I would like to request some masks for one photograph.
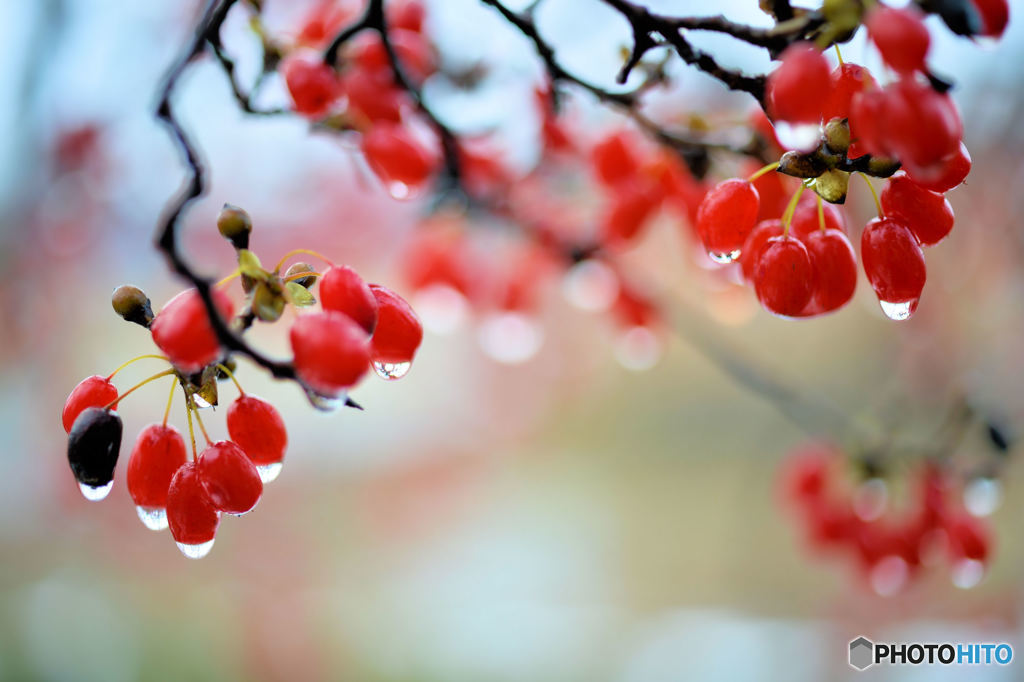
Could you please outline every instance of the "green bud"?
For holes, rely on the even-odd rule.
[[[817,178],[814,182],[813,188],[818,195],[824,200],[834,204],[843,204],[846,198],[849,181],[849,173],[836,170],[828,170]]]
[[[291,277],[298,274],[308,272],[315,272],[313,267],[307,263],[297,262],[288,268],[284,275],[284,279],[287,280]],[[291,281],[307,289],[315,283],[317,276],[312,274]]]
[[[836,154],[846,154],[849,148],[851,136],[849,126],[846,119],[834,118],[826,124],[824,131],[824,137],[825,145],[829,152]]]
[[[807,179],[808,178],[815,178],[822,174],[827,168],[822,160],[813,153],[803,154],[793,151],[788,151],[781,157],[778,172],[795,177]]]
[[[220,233],[233,244],[236,249],[244,249],[248,248],[250,234],[252,230],[252,224],[250,216],[244,209],[225,203],[217,218],[217,227]]]
[[[113,309],[124,319],[148,328],[154,317],[150,299],[139,288],[129,285],[122,285],[114,290],[111,300]]]

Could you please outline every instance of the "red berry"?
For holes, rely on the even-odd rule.
[[[246,394],[239,397],[232,403],[227,412],[226,419],[227,427],[231,440],[239,446],[254,464],[259,466],[282,462],[287,444],[287,434],[284,423],[277,409],[268,402],[254,396]]]
[[[833,70],[830,77],[832,85],[831,94],[826,103],[821,116],[826,122],[834,118],[849,118],[853,98],[856,94],[875,87],[875,81],[867,68],[849,62],[845,62]]]
[[[325,396],[333,396],[356,384],[369,368],[370,356],[369,338],[364,329],[347,315],[331,311],[303,314],[294,322],[290,331],[290,340],[294,356],[294,364],[298,377],[313,390]],[[381,321],[378,317],[378,330]]]
[[[990,555],[990,538],[986,527],[981,521],[965,514],[961,514],[946,521],[945,525],[950,542],[950,550],[954,557],[968,559],[985,562]]]
[[[429,179],[435,168],[436,160],[426,148],[403,126],[383,121],[379,121],[362,135],[361,148],[368,164],[377,176],[387,185],[399,183],[410,188],[417,188]]]
[[[851,300],[855,292],[857,277],[857,264],[854,250],[845,234],[838,229],[816,230],[802,239],[810,255],[816,278],[816,285],[813,295],[812,302],[815,314],[835,311]]]
[[[370,287],[379,305],[378,323],[372,338],[372,356],[374,362],[396,364],[411,362],[422,340],[423,334],[422,324],[415,312],[407,302],[397,294],[383,286],[370,284]]]
[[[418,0],[406,0],[405,2],[389,3],[386,8],[389,27],[411,31],[418,33],[422,31],[425,15],[424,5]]]
[[[798,203],[793,215],[791,223],[791,229],[794,234],[801,239],[810,234],[821,231],[821,222],[818,211],[818,200],[816,195],[812,193],[805,193]],[[846,233],[845,219],[841,210],[834,204],[822,202],[821,211],[824,218],[824,229],[832,229]]]
[[[70,432],[75,420],[84,409],[91,407],[104,407],[116,400],[118,396],[118,392],[115,386],[105,377],[97,375],[93,375],[82,380],[70,393],[65,403],[62,413],[62,423],[66,432]]]
[[[898,9],[879,4],[869,14],[865,23],[870,37],[877,47],[884,61],[896,71],[903,74],[926,70],[925,60],[930,44],[930,35],[924,24],[921,12],[912,6]]]
[[[622,184],[612,193],[612,202],[607,208],[602,223],[601,232],[605,241],[612,242],[620,241],[627,242],[635,238],[646,224],[657,206],[659,199],[657,191],[648,184],[639,182]]]
[[[759,210],[759,196],[752,184],[745,179],[733,178],[719,183],[705,195],[697,214],[697,230],[705,247],[713,259],[726,261],[735,258],[733,254],[740,251],[747,237],[755,225]]]
[[[782,235],[784,231],[782,221],[778,219],[760,221],[748,236],[742,248],[739,260],[744,278],[748,282],[753,283],[756,266],[762,250],[770,238]]]
[[[188,460],[185,442],[181,434],[172,426],[160,424],[151,424],[141,431],[136,441],[130,456],[127,469],[127,484],[129,492],[137,507],[162,508],[166,506],[169,487],[174,474]]]
[[[885,124],[889,102],[886,90],[876,89],[869,89],[854,94],[851,100],[849,123],[851,135],[851,149],[848,153],[851,159],[864,154],[886,156],[892,154],[886,134]]]
[[[243,450],[234,442],[225,440],[210,444],[204,450],[197,461],[197,469],[211,501],[218,510],[236,515],[245,513],[254,508],[262,495],[263,485],[256,467]]]
[[[957,151],[938,162],[927,166],[905,166],[905,170],[912,180],[922,187],[935,192],[944,193],[960,185],[967,177],[973,164],[966,146],[961,142]]]
[[[861,251],[864,271],[886,314],[893,319],[908,319],[916,308],[926,280],[926,270],[923,252],[910,229],[900,221],[890,217],[877,217],[868,222],[862,234]]]
[[[775,172],[768,172],[761,175],[752,183],[758,194],[759,202],[758,221],[781,217],[791,196],[797,180],[781,173]],[[742,175],[747,176],[755,174],[761,168],[761,162],[752,160],[742,166]]]
[[[220,514],[210,499],[207,491],[202,482],[195,462],[186,462],[177,470],[172,478],[167,495],[167,519],[172,535],[177,543],[188,546],[202,545],[213,540],[220,520]]]
[[[950,204],[942,195],[923,188],[918,185],[905,174],[901,172],[890,178],[880,198],[883,214],[897,219],[909,228],[922,246],[933,246],[946,237],[954,226],[954,215]]]
[[[361,70],[350,70],[343,78],[343,88],[346,95],[349,111],[359,114],[369,123],[387,122],[400,123],[402,119],[402,112],[408,103],[405,93],[395,87],[390,74],[380,76]]]
[[[171,299],[155,317],[150,327],[154,341],[161,350],[168,355],[172,363],[181,371],[190,374],[199,370],[217,360],[221,354],[221,347],[208,317],[206,309],[196,289],[187,289]],[[233,313],[233,303],[226,293],[216,288],[211,290],[216,306],[223,318],[228,319]]]
[[[322,308],[346,314],[362,326],[371,335],[377,322],[377,302],[368,285],[354,270],[346,266],[332,266],[324,273],[319,285]]]
[[[828,62],[818,49],[811,44],[802,42],[791,45],[780,56],[781,64],[768,78],[767,89],[770,112],[773,118],[793,123],[818,123],[821,117],[822,110],[830,95],[831,83]]]
[[[920,166],[936,163],[956,152],[960,145],[963,129],[956,106],[947,94],[937,92],[929,86],[912,79],[905,79],[887,89],[886,134],[888,145],[903,163]]]
[[[327,114],[331,106],[341,94],[339,80],[334,70],[316,55],[288,58],[282,66],[282,73],[296,112],[312,118],[319,118]]]
[[[613,186],[621,182],[634,178],[639,168],[639,161],[636,157],[631,147],[631,142],[625,131],[617,131],[597,143],[593,148],[591,158],[595,173],[599,181],[608,186]]]
[[[793,317],[800,315],[810,301],[815,288],[815,275],[808,250],[800,240],[792,236],[784,237],[771,237],[762,249],[755,269],[754,278],[755,291],[760,302],[769,311],[777,315]]]
[[[424,80],[435,70],[433,55],[429,45],[421,35],[411,31],[390,27],[388,33],[391,44],[402,67],[409,76],[418,83]],[[386,50],[378,35],[367,35],[365,40],[360,40],[355,47],[353,59],[356,68],[372,74],[386,73],[390,76],[390,61]]]
[[[981,18],[982,24],[982,35],[997,38],[1002,37],[1009,20],[1009,5],[1007,0],[972,0]]]

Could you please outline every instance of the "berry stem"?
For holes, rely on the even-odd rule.
[[[216,283],[213,287],[220,287],[225,285],[229,283],[241,275],[240,269],[236,269],[233,273],[225,277]]]
[[[783,214],[782,220],[783,222],[783,236],[784,238],[788,237],[791,222],[798,202],[807,185],[802,183],[791,198]]]
[[[318,272],[314,271],[308,271],[296,273],[283,279],[284,282],[288,282],[303,278],[303,277],[312,276],[320,277],[322,274]]]
[[[234,374],[226,365],[222,364],[218,364],[217,368],[224,372],[230,379],[234,384],[242,397],[245,395],[245,392],[236,378]]]
[[[825,218],[824,216],[823,201],[820,195],[816,195],[817,205],[817,212],[820,229],[823,234],[826,230]]]
[[[196,444],[192,416],[192,411],[191,400],[186,391],[186,411],[191,445],[193,462],[198,459],[197,454]]]
[[[875,203],[877,214],[879,217],[883,217],[883,213],[878,195],[869,177],[865,173],[858,172],[857,174],[861,176],[867,184]]]
[[[334,265],[332,261],[321,254],[315,251],[307,249],[294,249],[284,254],[275,267],[274,272],[278,273],[286,261],[291,257],[300,254],[304,254],[311,255],[319,259],[329,266],[333,266]]]
[[[834,46],[838,61],[840,67],[844,65],[844,61],[842,57],[841,51],[838,43],[835,43]]]
[[[127,396],[143,386],[162,377],[175,374],[175,369],[169,369],[156,374],[142,381],[121,394],[115,399],[106,405],[105,405],[103,409],[108,409],[116,405]]]
[[[166,427],[169,416],[173,402],[173,399],[177,382],[175,381],[171,383],[171,388],[165,411],[162,424]]]
[[[781,163],[775,162],[765,165],[747,178],[747,181],[752,183],[762,176],[777,169]]]
[[[123,363],[107,376],[108,381],[112,379],[117,373],[129,365],[141,359],[159,359],[168,361],[167,357],[163,355],[153,354],[145,354],[133,358]]]
[[[195,416],[197,422],[199,426],[207,445],[210,445],[212,442],[207,432],[200,416],[199,409],[195,406],[194,401],[190,400]]]

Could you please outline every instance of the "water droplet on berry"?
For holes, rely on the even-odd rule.
[[[562,292],[568,302],[581,310],[600,312],[608,310],[615,303],[619,290],[619,281],[614,271],[606,264],[598,260],[586,259],[569,269],[562,281]]]
[[[396,380],[405,376],[411,367],[411,362],[394,363],[382,362],[373,362],[373,368],[378,376],[386,380]]]
[[[257,465],[256,468],[261,480],[265,484],[274,481],[279,475],[283,467],[283,462],[276,462],[274,463],[261,465]]]
[[[412,306],[416,311],[425,327],[430,331],[436,334],[443,335],[451,334],[461,325],[468,315],[468,303],[463,295],[453,287],[443,284],[432,284],[417,291],[413,298]]]
[[[193,402],[196,408],[201,409],[211,408],[213,406],[199,394],[195,393],[193,396]]]
[[[972,480],[964,486],[963,497],[964,505],[968,512],[977,517],[985,517],[990,515],[1000,506],[1002,494],[1000,481],[994,479],[981,477]]]
[[[655,366],[662,356],[662,344],[657,335],[645,326],[634,326],[620,335],[615,345],[615,356],[619,363],[627,369],[635,371],[643,371],[648,370]]]
[[[324,396],[307,389],[306,394],[308,399],[315,409],[325,412],[331,412],[336,410],[345,405],[348,396],[347,392],[342,392],[336,396]]]
[[[870,521],[877,519],[884,513],[887,502],[887,486],[881,478],[872,478],[859,485],[853,497],[853,508],[856,515],[863,520]]]
[[[99,501],[105,499],[111,491],[113,484],[113,479],[106,484],[99,486],[93,486],[83,483],[79,483],[80,490],[85,498],[90,501]]]
[[[137,506],[136,508],[139,518],[148,529],[155,531],[160,531],[168,528],[168,522],[166,508],[162,507],[151,507]]]
[[[484,352],[493,359],[504,364],[518,364],[526,361],[536,355],[543,343],[543,330],[539,322],[530,316],[516,312],[503,312],[489,317],[482,322],[479,331],[479,342]]]
[[[892,555],[881,559],[871,568],[869,580],[872,588],[878,595],[885,597],[893,596],[902,590],[908,578],[908,567],[906,562],[903,558]]]
[[[913,314],[916,309],[918,300],[895,303],[884,301],[879,301],[881,308],[886,316],[895,321],[901,321],[909,319]]]
[[[793,124],[779,120],[774,125],[776,137],[782,146],[787,149],[805,152],[810,151],[817,147],[820,141],[821,132],[818,123],[805,123]]]
[[[964,558],[958,561],[953,564],[951,578],[954,585],[961,589],[968,589],[972,588],[978,584],[984,576],[985,572],[985,566],[983,562],[977,560]]]
[[[412,188],[404,183],[398,181],[394,181],[387,184],[387,191],[395,200],[403,200],[411,198],[415,193]]]
[[[205,557],[211,550],[214,544],[215,538],[203,543],[197,544],[176,543],[181,552],[187,557],[191,559],[199,559]]]
[[[724,253],[712,252],[708,251],[708,255],[713,262],[720,264],[728,264],[734,262],[740,255],[741,253],[739,249],[733,251]]]

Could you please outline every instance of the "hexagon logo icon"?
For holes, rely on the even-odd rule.
[[[857,670],[862,671],[873,665],[873,643],[862,635],[849,642],[849,665]]]

